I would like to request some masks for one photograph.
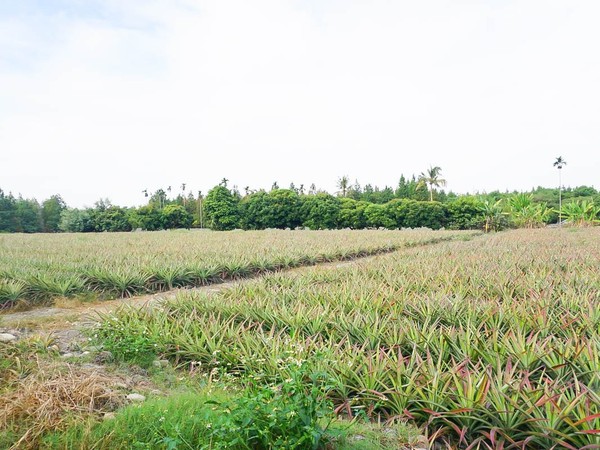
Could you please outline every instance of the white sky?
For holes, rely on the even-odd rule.
[[[334,191],[337,178],[345,174],[359,182],[395,186],[401,174],[418,174],[432,165],[439,165],[451,191],[462,192],[522,189],[559,184],[552,161],[561,154],[567,161],[562,180],[567,186],[600,184],[600,1],[510,0],[395,1],[307,0],[238,1],[56,0],[0,0],[0,189],[40,200],[59,192],[70,206],[90,205],[102,196],[122,205],[144,204],[142,190],[187,184],[188,189],[206,191],[226,176],[237,187],[269,188],[274,180],[286,188],[291,181]]]

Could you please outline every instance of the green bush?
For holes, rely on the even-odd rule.
[[[197,449],[223,449],[256,450],[279,449],[314,450],[324,448],[327,441],[326,431],[333,415],[332,405],[325,399],[328,387],[323,376],[310,372],[303,367],[292,369],[290,378],[277,385],[251,385],[237,397],[227,398],[220,392],[211,392],[210,397],[202,394],[180,394],[167,399],[152,399],[143,404],[128,407],[119,412],[113,420],[101,422],[89,422],[46,437],[42,448],[55,449],[75,448],[84,449]]]
[[[447,211],[445,205],[439,202],[433,201],[421,201],[402,199],[395,199],[385,205],[387,215],[394,223],[394,227],[401,228],[416,228],[425,227],[433,229],[439,229],[446,226],[447,218]]]
[[[268,227],[268,224],[266,218],[269,212],[270,205],[269,194],[264,191],[259,191],[244,197],[240,203],[240,224],[243,229],[252,230],[262,230]]]
[[[366,222],[369,227],[377,227],[375,228],[383,227],[391,229],[396,228],[397,226],[396,222],[391,214],[389,209],[387,205],[381,204],[377,204],[373,203],[366,206],[364,215],[365,213]]]
[[[476,229],[483,229],[485,220],[483,210],[484,206],[482,201],[474,197],[463,196],[447,204],[448,216],[448,228],[457,230]]]
[[[222,419],[211,426],[214,449],[227,449],[234,448],[264,450],[271,449],[314,449],[323,448],[325,432],[333,416],[333,409],[330,401],[326,400],[328,388],[325,375],[311,372],[304,366],[291,369],[289,378],[276,385],[250,385],[241,397],[233,401],[220,404],[216,403]],[[327,425],[321,426],[325,419]]]
[[[340,198],[339,201],[340,205],[339,218],[339,227],[342,228],[363,229],[367,226],[367,222],[365,214],[365,210],[369,203],[362,201],[358,201],[351,198]]]
[[[160,209],[152,204],[149,205],[143,206],[136,209],[132,210],[129,216],[129,221],[133,229],[141,228],[142,230],[153,231],[164,229],[164,217]]]
[[[165,206],[163,210],[162,209],[163,222],[166,229],[185,228],[190,228],[192,224],[193,220],[192,215],[181,205],[172,204]]]
[[[204,202],[204,210],[208,223],[213,230],[232,230],[239,226],[240,217],[239,212],[239,202],[229,189],[222,185],[218,185],[209,191]]]
[[[337,228],[339,220],[340,206],[338,199],[329,194],[324,193],[320,193],[315,195],[308,195],[303,198],[301,210],[302,220],[303,225],[313,230],[318,229],[333,229]]]
[[[133,362],[145,366],[150,364],[155,358],[159,350],[158,346],[159,336],[154,335],[161,331],[151,327],[134,315],[121,314],[118,316],[105,316],[91,332],[93,340],[100,343],[104,350],[110,351],[116,360]],[[144,314],[142,311],[137,314]]]

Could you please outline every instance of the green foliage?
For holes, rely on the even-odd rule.
[[[267,228],[294,228],[301,225],[316,229],[382,227],[393,229],[399,227],[448,227],[454,229],[478,229],[503,229],[509,220],[514,227],[535,227],[557,221],[559,190],[539,187],[526,194],[493,192],[479,197],[461,196],[433,188],[445,185],[438,167],[432,167],[418,179],[401,176],[396,190],[387,186],[382,189],[367,183],[362,189],[358,182],[351,186],[348,177],[338,179],[339,195],[336,199],[312,186],[307,196],[302,185],[299,189],[292,183],[289,189],[279,189],[276,183],[271,191],[252,192],[249,186],[245,188],[246,195],[242,198],[237,189],[232,191],[227,188],[225,179],[211,191],[206,199],[198,191],[198,198],[184,190],[174,198],[169,198],[170,189],[159,189],[150,197],[147,205],[137,208],[123,208],[112,206],[108,200],[98,202],[94,207],[83,210],[67,209],[61,197],[56,195],[39,205],[37,201],[17,198],[0,190],[0,232],[53,232],[58,230],[70,232],[125,231],[139,228],[150,231],[166,229],[206,226],[216,230],[229,230],[239,227],[258,231]],[[600,194],[592,187],[563,188],[563,203],[586,201],[600,203]],[[483,205],[487,200],[489,208],[503,198],[506,214],[484,217]],[[443,209],[412,203],[401,204],[395,200],[432,201],[440,201]],[[514,198],[527,197],[528,206]],[[385,210],[370,205],[386,205]]]
[[[315,450],[324,447],[324,436],[327,428],[320,425],[325,418],[329,424],[334,414],[331,402],[326,398],[330,388],[327,384],[328,377],[324,374],[310,372],[304,364],[299,367],[291,367],[286,371],[290,377],[278,383],[265,385],[252,381],[242,396],[234,401],[218,404],[218,411],[223,419],[211,425],[212,433],[211,437],[215,449],[228,449],[232,448],[264,450],[277,449]]]
[[[128,219],[133,230],[140,228],[149,231],[154,231],[164,229],[164,216],[161,209],[160,209],[153,204],[150,204],[136,209],[130,212]]]
[[[158,340],[157,331],[138,319],[128,315],[112,316],[101,316],[105,319],[98,323],[96,327],[90,332],[93,340],[102,344],[103,348],[111,352],[117,360],[123,361],[127,361],[144,365],[149,365],[155,358],[158,352]]]
[[[12,306],[20,300],[25,298],[27,289],[25,283],[21,281],[9,280],[0,281],[0,310],[6,308]]]
[[[82,210],[74,208],[67,208],[61,211],[61,217],[59,225],[59,230],[65,232],[82,232],[93,231],[93,226],[91,222],[90,214],[88,210]]]
[[[171,204],[164,207],[162,211],[162,215],[164,227],[168,229],[181,228],[190,228],[193,220],[192,216],[182,205]]]
[[[44,232],[58,232],[61,219],[61,212],[66,209],[66,204],[60,195],[53,195],[42,203],[42,212],[41,210]]]
[[[323,229],[332,229],[337,228],[339,220],[340,209],[341,209],[339,201],[336,197],[326,193],[317,193],[319,194],[305,196],[302,201],[301,212],[303,226],[307,227],[312,230]]]
[[[485,232],[494,231],[498,231],[507,228],[509,224],[507,214],[505,214],[502,204],[504,200],[491,201],[486,199],[481,202],[481,208],[482,216],[484,221],[483,228]]]
[[[367,226],[377,228],[381,227],[391,229],[396,228],[396,222],[393,217],[390,213],[390,207],[388,205],[371,203],[367,205],[364,210],[364,214],[366,221]]]
[[[129,221],[129,214],[127,209],[121,207],[109,205],[99,205],[94,209],[89,210],[90,221],[93,227],[93,231],[100,232],[106,231],[110,232],[131,231],[131,225]]]
[[[20,196],[16,199],[10,192],[7,196],[0,188],[0,232],[14,232],[33,233],[43,231],[42,215],[39,203],[34,199],[25,199]]]
[[[267,228],[294,228],[300,225],[300,200],[299,196],[295,191],[286,189],[277,189],[269,192],[267,197],[269,202],[269,205],[265,221]]]
[[[508,212],[512,221],[517,227],[534,228],[544,226],[550,216],[551,211],[545,203],[539,203],[537,204],[533,202],[533,194],[515,194],[507,199]]]
[[[178,393],[165,398],[152,398],[139,405],[131,405],[118,411],[114,419],[102,421],[90,421],[72,426],[64,431],[53,433],[44,437],[40,447],[49,450],[62,450],[66,449],[97,450],[132,449],[162,450],[191,449],[206,450],[222,448],[233,450],[261,449],[266,447],[252,446],[242,440],[247,430],[232,430],[216,438],[214,430],[222,431],[232,425],[231,412],[214,405],[229,403],[239,416],[243,407],[257,397],[257,393],[246,392],[236,396],[213,388],[210,392],[190,393]],[[346,450],[380,450],[399,447],[418,434],[415,429],[404,426],[381,426],[337,421],[333,423],[321,439],[318,448]],[[305,444],[291,442],[289,447],[275,446],[276,438],[274,434],[271,439],[274,444],[267,449],[313,449],[307,436]],[[322,427],[316,423],[316,433],[321,433]],[[284,401],[287,408],[291,407],[291,401]],[[284,423],[285,428],[294,428]],[[246,411],[250,417],[253,411]]]
[[[148,206],[150,206],[158,210],[160,210],[166,205],[168,201],[167,194],[163,189],[158,189],[150,198],[148,204]]]
[[[245,229],[256,230],[261,230],[267,228],[268,226],[266,218],[269,212],[270,204],[269,194],[262,190],[246,196],[240,202],[241,227]]]
[[[436,230],[444,227],[446,222],[446,209],[442,203],[434,201],[426,202],[410,201],[406,213],[403,226],[412,228],[425,227]]]
[[[392,188],[387,186],[382,189],[376,186],[374,187],[368,183],[361,192],[357,190],[357,195],[353,196],[353,198],[371,203],[383,204],[386,203],[394,198],[394,192]]]
[[[300,197],[296,191],[289,189],[274,189],[268,193],[261,191],[247,195],[240,203],[241,220],[240,225],[245,229],[252,229],[256,230],[268,228],[294,228],[300,225]]]
[[[425,227],[433,229],[439,229],[445,226],[447,219],[447,212],[445,206],[441,203],[433,201],[427,202],[417,201],[413,200],[402,199],[389,202],[386,206],[387,215],[393,223],[395,228],[416,228]]]
[[[238,227],[240,218],[239,209],[239,202],[229,189],[224,186],[219,185],[209,191],[204,202],[204,210],[207,221],[212,229],[217,230],[231,230]]]
[[[42,447],[49,450],[75,449],[88,450],[138,449],[157,450],[194,449],[210,449],[210,429],[207,424],[220,419],[207,402],[211,398],[220,398],[224,395],[214,391],[210,397],[203,394],[179,394],[166,398],[149,399],[140,405],[132,405],[120,410],[112,420],[100,422],[92,421],[72,427],[61,433],[55,433],[45,437]]]
[[[34,199],[29,200],[19,197],[15,203],[15,213],[16,225],[15,232],[33,233],[43,231],[43,227],[40,204]]]
[[[145,291],[151,277],[149,274],[144,271],[120,267],[110,267],[92,268],[87,270],[84,275],[86,287],[99,292],[121,297],[127,297],[139,294]]]
[[[14,197],[10,194],[6,195],[2,189],[0,189],[0,232],[15,232],[15,218],[14,214],[15,206],[15,201]]]
[[[590,226],[600,222],[600,206],[596,206],[593,200],[591,201],[583,200],[581,201],[572,201],[564,204],[562,208],[562,215],[569,223],[578,226]]]
[[[481,229],[485,220],[483,214],[484,205],[482,201],[474,197],[463,196],[446,204],[448,215],[448,223],[447,227],[450,229],[462,230],[471,229]]]
[[[430,194],[430,201],[433,201],[434,187],[446,186],[446,180],[440,177],[441,173],[441,169],[439,166],[431,167],[427,171],[420,174],[419,179],[416,189],[428,187]]]
[[[357,201],[351,198],[342,198],[338,200],[340,205],[339,218],[339,228],[364,229],[367,225],[367,221],[365,211],[369,204],[363,201]]]

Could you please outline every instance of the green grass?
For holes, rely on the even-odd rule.
[[[214,440],[214,428],[219,426],[224,420],[220,410],[214,406],[215,402],[231,402],[233,394],[217,390],[200,393],[180,393],[167,398],[153,398],[140,405],[132,405],[119,410],[113,419],[101,421],[89,420],[64,432],[47,435],[40,445],[41,449],[65,450],[82,449],[96,450],[141,449],[163,450],[172,449],[206,449],[219,448],[246,449],[246,445],[233,443],[228,448],[226,442]],[[339,420],[330,424],[326,437],[328,443],[323,448],[343,450],[378,450],[399,448],[416,440],[419,433],[415,428],[401,424],[384,426]],[[232,435],[231,442],[237,437]]]

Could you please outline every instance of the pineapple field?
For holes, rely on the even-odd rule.
[[[86,294],[103,298],[127,297],[144,293],[159,292],[179,287],[192,287],[287,268],[324,262],[345,260],[394,250],[399,248],[474,235],[473,231],[448,231],[434,232],[424,229],[399,232],[383,230],[365,230],[287,231],[283,230],[214,232],[184,230],[153,233],[37,234],[0,234],[0,308],[12,306],[20,301],[35,305],[46,303],[57,297],[68,297]]]
[[[161,234],[152,234],[154,254],[160,254],[165,267],[191,271],[188,257],[205,252],[197,267],[211,267],[213,277],[229,264],[248,267],[239,277],[260,270],[263,276],[235,283],[216,292],[184,291],[149,308],[126,306],[100,314],[86,332],[95,348],[112,353],[117,364],[150,364],[154,361],[167,361],[182,379],[201,375],[203,406],[191,413],[195,439],[185,435],[185,420],[156,412],[166,400],[156,399],[146,419],[175,420],[173,425],[125,437],[115,426],[143,427],[139,410],[126,409],[114,423],[93,419],[50,434],[42,440],[48,448],[209,448],[347,448],[528,449],[600,449],[600,228],[515,230],[492,234],[415,231],[316,232],[220,233],[207,234],[213,240],[195,248],[163,241]],[[111,251],[125,267],[155,267],[159,259],[143,255],[142,247],[131,250],[127,237],[121,235],[109,250],[94,253],[84,262],[91,242],[77,242],[77,251],[62,263],[58,256],[66,244],[57,239],[29,260],[25,243],[2,241],[14,257],[28,262],[12,269],[3,267],[4,284],[20,283],[54,265],[65,267],[60,276],[76,276],[108,262]],[[332,264],[285,272],[276,269],[377,253],[394,250],[347,264]],[[392,441],[388,434],[399,426],[412,430],[427,441],[418,445],[396,434]],[[281,436],[296,436],[291,428],[297,415],[307,420],[297,427],[313,437],[285,441]],[[220,398],[245,393],[251,385],[253,396],[226,408]],[[370,439],[368,433],[355,428],[378,423],[380,439]],[[264,424],[255,434],[251,433],[266,408]],[[306,400],[315,398],[315,404],[310,417]],[[116,295],[134,295],[137,291],[113,291]],[[254,411],[249,417],[240,415],[244,408]],[[156,439],[145,447],[146,434]],[[153,289],[151,284],[141,284],[140,290]],[[355,434],[344,438],[342,429]],[[111,239],[101,234],[92,239]]]

